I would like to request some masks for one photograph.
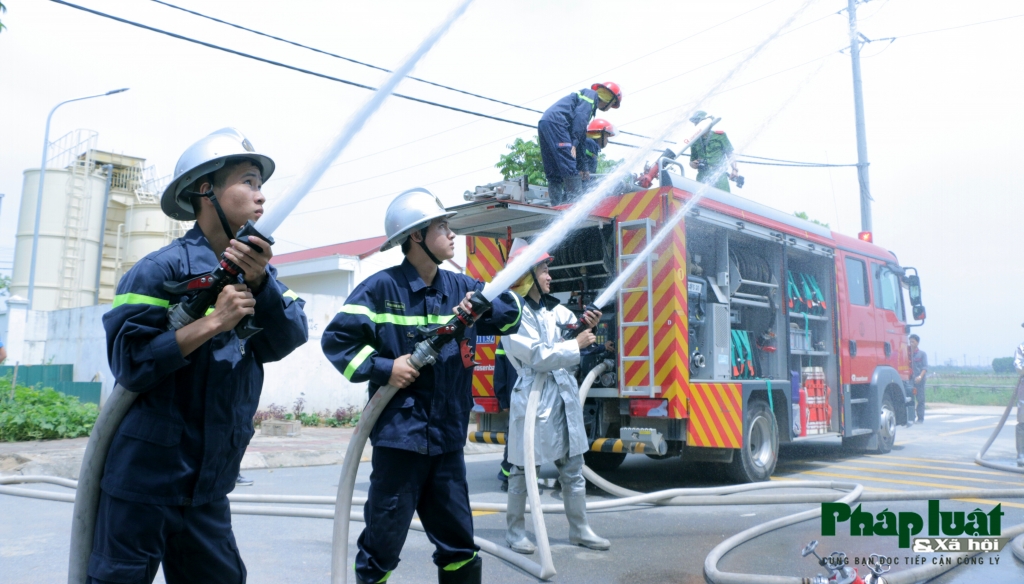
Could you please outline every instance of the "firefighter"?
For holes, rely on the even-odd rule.
[[[537,376],[545,376],[545,381],[541,393],[534,439],[535,465],[553,462],[558,470],[566,516],[570,524],[569,537],[571,543],[596,550],[608,550],[611,542],[596,535],[589,526],[586,516],[586,482],[582,475],[583,455],[589,448],[576,380],[568,370],[580,364],[580,351],[597,341],[591,328],[599,322],[601,311],[585,311],[581,321],[589,328],[572,340],[562,340],[560,327],[577,322],[575,315],[550,294],[549,255],[544,254],[537,264],[512,288],[526,297],[522,321],[518,333],[502,337],[502,345],[519,376],[512,393],[509,429],[509,459],[515,466],[509,477],[506,542],[516,552],[530,554],[537,548],[526,536],[525,525],[526,486],[525,475],[525,413],[529,394]],[[510,260],[527,249],[526,241],[517,239],[510,252]]]
[[[607,145],[610,138],[616,135],[615,127],[606,120],[597,118],[591,121],[587,128],[586,138],[584,142],[583,155],[577,158],[581,178],[585,187],[591,182],[591,174],[596,174],[600,153]]]
[[[1017,415],[1016,436],[1017,462],[1017,467],[1024,467],[1024,342],[1016,348],[1014,359],[1014,364],[1020,378],[1017,387]]]
[[[538,137],[543,166],[549,189],[549,195],[552,205],[559,205],[570,202],[583,190],[577,158],[581,156],[588,124],[598,110],[604,111],[621,106],[622,92],[615,82],[594,83],[590,89],[582,89],[559,100],[545,111],[538,124]]]
[[[480,583],[482,563],[474,540],[463,451],[471,408],[472,356],[463,354],[458,343],[447,343],[436,362],[418,371],[408,362],[415,345],[426,337],[420,327],[448,322],[458,306],[468,311],[470,293],[481,290],[484,284],[466,276],[437,268],[445,260],[454,257],[455,236],[447,222],[452,215],[431,192],[418,187],[401,193],[387,208],[385,219],[386,240],[380,251],[400,245],[405,259],[400,265],[378,272],[357,286],[323,334],[322,346],[327,359],[352,383],[368,382],[370,396],[387,383],[400,389],[383,410],[370,435],[373,451],[368,499],[364,509],[365,527],[358,540],[355,570],[359,583],[385,582],[397,565],[415,511],[436,548],[433,559],[438,568],[438,580],[443,583]],[[507,291],[493,300],[491,310],[466,332],[464,342],[471,351],[477,335],[506,335],[518,329],[522,301]]]
[[[233,535],[227,493],[233,490],[243,454],[254,432],[252,422],[262,390],[264,364],[282,359],[308,339],[304,302],[276,278],[270,245],[254,236],[252,240],[262,252],[234,240],[234,234],[246,221],[259,219],[265,199],[260,188],[276,167],[269,157],[256,153],[249,141],[235,129],[225,128],[196,141],[178,160],[173,179],[160,199],[163,212],[176,219],[197,219],[187,234],[139,261],[120,280],[111,310],[103,316],[110,367],[119,385],[137,394],[111,443],[105,465],[88,574],[91,582],[152,582],[161,562],[167,582],[244,582],[247,574]],[[163,283],[184,281],[214,271],[222,254],[245,272],[237,283],[223,288],[211,313],[177,330],[168,330],[168,306],[182,301],[184,297],[166,292]],[[245,315],[253,315],[263,331],[242,342],[233,330]]]
[[[729,179],[738,180],[738,165],[733,158],[733,147],[724,131],[715,130],[705,134],[690,146],[690,167],[699,170],[696,179],[700,182],[708,182],[713,175],[725,164],[729,164],[730,168],[728,173],[722,172],[713,185],[717,188],[730,193]],[[698,111],[688,120],[696,125],[708,117],[705,111]],[[736,184],[742,186],[741,182]]]

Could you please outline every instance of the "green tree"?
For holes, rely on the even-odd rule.
[[[824,223],[819,221],[815,219],[811,219],[806,212],[794,212],[795,216],[804,220],[806,220],[826,228],[830,227],[828,223]]]
[[[506,145],[510,152],[501,156],[495,167],[499,169],[504,180],[513,180],[526,174],[530,184],[541,185],[547,185],[542,162],[539,145],[536,138],[527,142],[518,137],[513,144]],[[602,151],[598,156],[597,174],[606,174],[612,172],[624,159],[614,160],[608,159]]]
[[[11,277],[0,274],[0,296],[5,296],[9,294],[9,290],[11,282]]]
[[[1004,357],[1002,358],[995,358],[992,362],[992,368],[994,373],[1015,373],[1014,361],[1014,357]]]
[[[527,141],[517,138],[514,143],[506,146],[510,152],[500,156],[499,162],[495,166],[501,173],[504,180],[513,180],[526,174],[530,184],[541,185],[548,185],[544,174],[539,145],[536,136],[533,140]]]
[[[596,173],[599,174],[607,174],[612,172],[618,165],[623,163],[625,159],[613,160],[608,159],[602,151],[598,157],[598,161]]]
[[[0,1],[0,14],[6,13],[6,6],[2,3],[4,2]],[[2,32],[2,30],[6,28],[6,27],[1,21],[0,24],[0,32]]]

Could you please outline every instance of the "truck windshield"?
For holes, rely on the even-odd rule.
[[[891,311],[896,314],[900,321],[904,323],[905,319],[902,303],[902,294],[899,280],[895,274],[887,268],[882,266],[877,266],[875,281],[875,302],[877,307]]]

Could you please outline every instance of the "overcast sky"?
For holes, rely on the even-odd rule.
[[[1020,0],[873,0],[859,7],[860,31],[871,39],[898,38],[866,45],[862,60],[875,241],[921,272],[929,323],[918,331],[932,357],[988,361],[1011,352],[1024,337],[1019,219],[1024,215],[1024,167],[1018,161],[1024,129],[1024,16]],[[0,260],[10,261],[24,169],[38,167],[46,114],[59,101],[128,86],[128,93],[65,105],[53,117],[51,140],[79,127],[99,131],[99,148],[146,158],[162,174],[170,174],[182,150],[218,127],[236,126],[277,163],[277,172],[265,187],[269,204],[370,94],[365,90],[235,56],[119,23],[45,0],[11,0],[0,37],[0,193],[6,193],[0,217]],[[701,95],[803,4],[803,0],[653,1],[477,1],[413,72],[418,77],[542,110],[559,98],[595,81],[614,80],[624,89],[623,107],[603,115],[623,130],[646,134],[659,132],[676,109]],[[534,130],[393,98],[387,102],[277,233],[277,253],[383,234],[383,213],[394,194],[414,186],[428,186],[447,204],[458,204],[465,190],[500,178],[493,165],[515,137],[532,138]],[[733,143],[750,154],[801,161],[856,163],[850,56],[838,52],[849,44],[844,0],[817,1],[702,108],[719,117]],[[365,62],[393,69],[456,3],[407,0],[342,1],[177,0],[178,5]],[[145,0],[79,0],[78,4],[201,40],[371,86],[378,85],[386,74],[224,26]],[[742,165],[747,184],[741,195],[789,212],[802,211],[853,236],[861,227],[856,172],[851,168],[815,169]],[[540,115],[405,80],[398,92],[534,125]],[[614,159],[628,156],[627,148],[612,146],[605,152]]]

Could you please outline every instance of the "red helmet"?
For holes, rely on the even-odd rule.
[[[604,83],[596,83],[591,86],[592,90],[596,91],[600,89],[604,89],[610,92],[614,96],[614,100],[610,103],[612,108],[618,109],[621,103],[622,97],[622,93],[620,88],[616,82],[606,82]]]
[[[613,124],[608,121],[603,119],[596,118],[590,122],[587,128],[587,133],[606,132],[610,136],[614,136],[618,133]]]

